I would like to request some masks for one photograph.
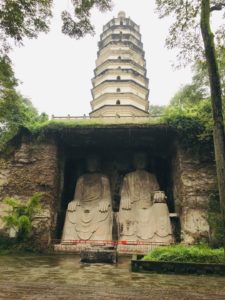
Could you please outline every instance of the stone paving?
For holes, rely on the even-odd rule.
[[[177,300],[184,299],[190,300],[200,299],[211,300],[216,299],[220,300],[225,299],[225,278],[217,276],[183,276],[155,274],[142,274],[129,272],[129,259],[120,259],[117,265],[96,264],[92,265],[88,264],[80,264],[79,257],[61,255],[57,256],[0,256],[0,299],[29,299],[33,300],[64,299],[77,299],[86,300],[93,299],[97,300],[102,299],[115,299],[126,300],[124,299],[139,300],[152,299],[156,300],[177,299]]]

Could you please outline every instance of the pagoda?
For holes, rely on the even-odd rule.
[[[149,91],[148,87],[149,81],[146,75],[146,62],[144,57],[143,44],[141,40],[141,36],[139,26],[133,22],[130,18],[127,18],[124,12],[119,12],[118,17],[114,18],[105,25],[98,44],[99,49],[97,54],[96,67],[94,71],[94,77],[92,80],[92,99],[91,104],[92,110],[89,117],[146,117],[150,114],[148,112],[149,104],[148,99]]]

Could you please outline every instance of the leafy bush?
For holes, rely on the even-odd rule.
[[[173,246],[169,246],[156,248],[143,258],[143,260],[150,261],[162,261],[169,262],[202,263],[225,263],[224,252],[223,248],[217,249],[212,249],[205,245],[192,246],[178,245]]]
[[[194,144],[199,143],[199,138],[200,134],[202,134],[204,130],[204,126],[201,123],[197,118],[191,116],[177,115],[176,116],[165,118],[166,123],[177,130],[179,136],[181,140],[185,142],[185,144],[193,145]]]
[[[41,207],[40,202],[41,198],[41,194],[39,193],[35,193],[28,202],[23,202],[19,200],[12,198],[6,198],[4,201],[10,208],[7,215],[0,218],[4,221],[6,228],[15,230],[16,234],[16,239],[19,241],[25,241],[30,237],[32,229],[32,221],[34,216],[39,212],[40,212]]]
[[[166,109],[162,121],[176,129],[179,135],[181,140],[186,144],[190,145],[204,143],[209,143],[213,146],[212,139],[212,131],[213,125],[211,104],[209,99],[204,99],[195,104],[189,103],[181,107],[170,104]]]
[[[214,191],[216,192],[212,192],[209,196],[209,201],[207,219],[209,224],[210,230],[210,246],[216,248],[221,247],[223,246],[224,236],[225,229],[224,226],[220,209],[219,196],[218,191]]]

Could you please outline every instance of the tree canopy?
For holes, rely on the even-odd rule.
[[[15,135],[20,127],[29,127],[32,123],[44,120],[46,120],[47,116],[46,114],[39,115],[37,111],[33,106],[30,100],[22,96],[16,89],[18,82],[15,76],[12,68],[10,59],[6,56],[0,57],[0,150],[6,142]]]
[[[201,13],[201,0],[170,1],[166,0],[155,0],[156,4],[156,11],[158,12],[160,19],[168,16],[172,16],[174,20],[169,29],[169,33],[166,42],[166,46],[170,49],[175,48],[179,48],[178,61],[183,64],[191,63],[205,56],[204,53],[204,48],[203,41],[201,37],[200,15]],[[225,39],[224,34],[225,24],[221,24],[217,29],[215,33],[216,38],[218,47],[223,47]],[[224,1],[218,0],[210,0],[211,12],[217,10],[222,10],[225,6]],[[224,15],[225,18],[225,12]]]
[[[36,38],[40,32],[48,32],[51,18],[54,1],[52,0],[2,0],[0,4],[0,42],[1,46],[0,50],[2,54],[8,52],[8,51],[12,45],[11,40],[18,44],[22,44],[25,37],[30,38]],[[94,34],[94,27],[90,20],[91,10],[95,7],[102,11],[109,10],[111,7],[111,0],[71,0],[73,7],[73,14],[67,10],[62,11],[62,32],[67,35],[74,38],[82,38],[86,33]]]
[[[21,44],[24,38],[25,37],[32,38],[36,38],[40,32],[47,32],[49,28],[49,19],[53,13],[51,12],[52,6],[52,0],[13,0],[2,0],[0,4],[0,32],[1,52],[5,52],[10,48],[11,40],[13,40],[18,43]]]

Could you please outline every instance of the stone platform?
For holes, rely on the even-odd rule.
[[[81,251],[80,255],[81,261],[81,262],[88,263],[116,263],[117,261],[117,254],[116,249],[109,250],[98,248],[94,249],[88,249]]]
[[[98,249],[99,251],[112,250],[114,249],[114,245],[111,243],[96,243],[92,242],[90,243],[67,243],[55,244],[54,246],[54,250],[55,252],[68,253],[80,253],[83,251],[88,251]]]
[[[158,243],[136,242],[127,241],[103,242],[97,242],[91,241],[90,243],[86,242],[80,243],[79,242],[75,243],[69,243],[55,244],[54,247],[54,251],[60,253],[75,253],[79,254],[83,253],[97,253],[96,256],[100,255],[101,256],[99,253],[109,253],[110,251],[119,255],[128,255],[139,254],[144,255],[148,253],[158,247],[163,246],[167,246],[170,244],[166,243]]]
[[[116,248],[113,243],[103,243],[97,242],[99,243],[93,243],[95,242],[90,243],[84,242],[86,243],[75,243],[55,244],[54,247],[54,251],[60,253],[75,253],[80,254],[81,262],[92,263],[116,263],[117,261],[117,252]]]

